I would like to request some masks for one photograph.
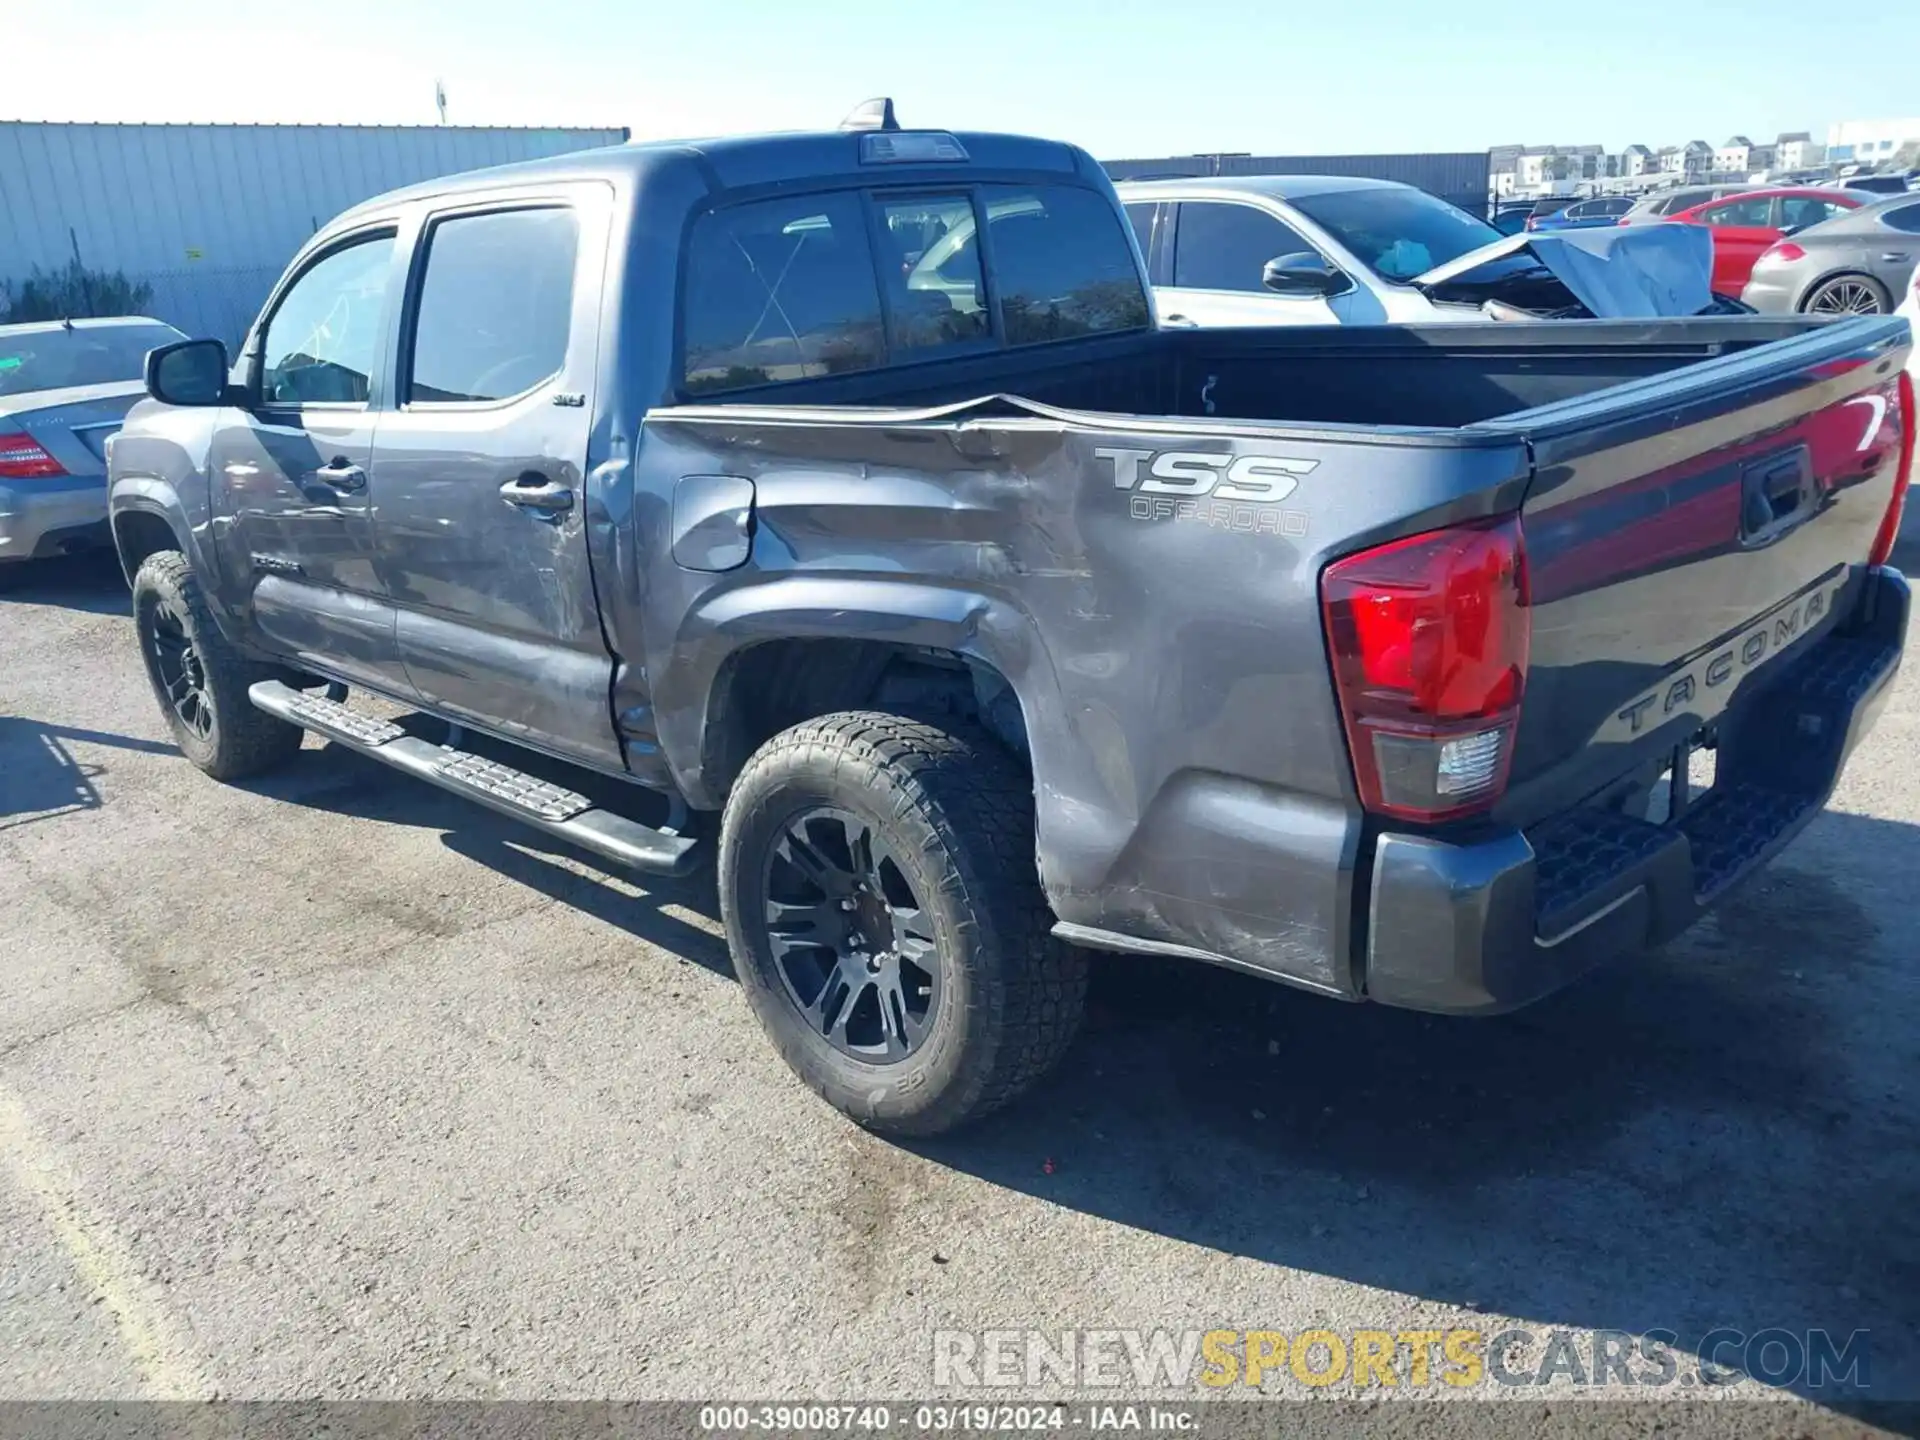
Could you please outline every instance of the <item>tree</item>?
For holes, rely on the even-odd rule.
[[[49,273],[34,267],[24,282],[0,281],[0,324],[69,318],[106,317],[139,314],[153,298],[150,284],[130,282],[123,272],[89,271],[76,257],[60,270]]]

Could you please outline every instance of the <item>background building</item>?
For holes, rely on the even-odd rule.
[[[1778,135],[1775,147],[1777,168],[1786,172],[1811,168],[1820,164],[1825,160],[1826,147],[1812,140],[1809,132],[1785,132]]]
[[[1750,173],[1752,166],[1750,156],[1754,145],[1746,136],[1736,135],[1714,151],[1713,168],[1715,173],[1744,176]]]
[[[1896,156],[1907,146],[1920,147],[1920,117],[1896,120],[1842,121],[1828,127],[1826,159],[1830,162],[1875,165],[1893,162]]]
[[[31,278],[40,290],[63,284],[83,298],[101,293],[177,326],[188,333],[237,342],[292,254],[323,222],[360,201],[397,186],[474,168],[625,142],[627,129],[91,124],[0,122],[0,287],[0,312]]]

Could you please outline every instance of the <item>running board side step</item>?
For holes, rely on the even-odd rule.
[[[652,828],[592,805],[586,797],[471,752],[432,743],[407,734],[400,726],[352,711],[343,704],[272,680],[250,686],[249,698],[256,708],[431,784],[464,797],[629,868],[654,874],[683,875],[695,868],[698,841],[668,830]]]

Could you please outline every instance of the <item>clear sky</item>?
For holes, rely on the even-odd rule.
[[[431,123],[435,77],[444,78],[453,123],[629,125],[637,139],[833,125],[864,96],[892,94],[907,125],[1014,130],[1072,139],[1105,158],[1218,150],[1308,154],[1481,148],[1504,142],[1672,143],[1808,129],[1820,140],[1829,121],[1920,116],[1920,0],[1849,8],[1803,0],[925,0],[677,0],[304,0],[304,4],[190,0],[4,0],[0,21],[5,60],[0,119]]]

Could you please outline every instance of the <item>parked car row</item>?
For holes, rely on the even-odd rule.
[[[1905,175],[1871,175],[1825,185],[1683,187],[1631,201],[1621,197],[1538,200],[1530,211],[1508,210],[1505,234],[1520,228],[1535,234],[1615,225],[1631,227],[1668,223],[1700,226],[1712,233],[1712,291],[1766,313],[1863,314],[1891,312],[1900,302],[1920,261],[1920,196],[1909,191]]]
[[[1713,287],[1716,293],[1740,297],[1759,257],[1784,237],[1838,217],[1866,203],[1865,195],[1803,186],[1751,190],[1673,212],[1666,217],[1668,222],[1703,226],[1713,233]]]
[[[1766,313],[1802,312],[1839,315],[1884,313],[1896,309],[1920,272],[1920,196],[1908,194],[1874,200],[1804,228],[1788,228],[1756,257],[1742,293],[1745,302]]]

